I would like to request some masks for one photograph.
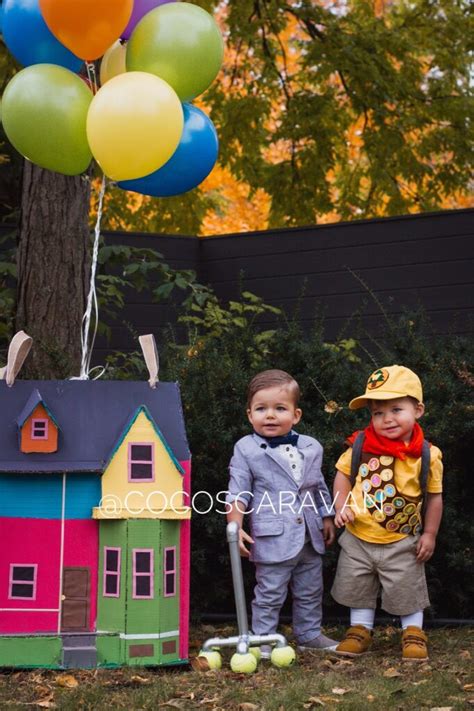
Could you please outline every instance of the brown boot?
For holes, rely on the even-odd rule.
[[[409,626],[402,632],[402,661],[416,661],[420,662],[428,660],[427,637],[423,630],[415,626]]]
[[[360,655],[367,651],[371,645],[372,641],[372,631],[362,625],[356,625],[349,628],[346,632],[344,639],[337,645],[335,652],[340,655],[350,657],[355,657]]]

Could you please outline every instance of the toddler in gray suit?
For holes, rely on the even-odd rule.
[[[322,555],[335,538],[331,498],[321,471],[323,448],[313,437],[296,434],[291,428],[301,420],[302,412],[298,405],[300,389],[293,377],[281,370],[268,370],[255,375],[248,387],[247,416],[255,432],[237,441],[230,465],[230,477],[227,499],[229,506],[228,521],[237,521],[240,526],[240,553],[255,563],[256,583],[252,605],[252,630],[255,635],[276,633],[281,609],[290,585],[293,601],[293,630],[300,650],[333,650],[338,643],[321,634],[323,580],[322,575]],[[271,648],[263,644],[261,648],[262,658],[270,658]],[[244,515],[249,517],[250,535],[242,529]]]

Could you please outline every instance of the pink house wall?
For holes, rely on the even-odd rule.
[[[0,632],[9,633],[48,632],[57,632],[58,612],[8,612],[4,610],[13,608],[23,610],[35,608],[57,610],[59,601],[59,586],[60,542],[61,520],[12,518],[2,518],[0,522],[0,609]],[[8,588],[10,563],[27,564],[38,564],[36,600],[8,600]]]
[[[190,520],[183,520],[181,524],[180,535],[180,592],[179,655],[181,659],[187,659],[188,655],[189,619],[190,568],[190,557],[191,553],[190,544],[190,536],[191,524]],[[189,495],[184,498],[185,504],[190,505],[191,477],[191,460],[179,462],[185,471],[183,479],[183,491]]]
[[[64,554],[64,567],[72,566],[85,567],[90,567],[90,599],[89,622],[89,630],[95,630],[97,614],[98,557],[99,547],[99,522],[94,520],[81,520],[74,519],[65,521]]]
[[[13,518],[1,518],[0,526],[0,633],[27,633],[46,632],[57,633],[59,615],[60,573],[61,520]],[[90,520],[65,520],[63,560],[65,566],[90,567],[90,607],[89,630],[95,629],[97,608],[98,546],[98,522]],[[30,600],[8,599],[9,587],[9,572],[11,563],[24,564],[38,564],[36,599]]]

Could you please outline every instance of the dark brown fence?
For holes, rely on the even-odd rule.
[[[378,301],[389,314],[396,315],[421,306],[428,314],[436,332],[443,334],[468,334],[474,331],[472,315],[474,276],[474,209],[446,212],[251,233],[235,234],[203,239],[187,237],[141,234],[106,233],[107,242],[152,247],[161,252],[172,266],[195,269],[201,281],[212,285],[219,297],[225,300],[237,298],[241,289],[250,291],[264,298],[265,302],[281,307],[290,315],[296,313],[305,326],[310,326],[317,311],[324,311],[327,338],[336,338],[355,311],[361,312],[364,328],[376,332],[383,321]],[[152,304],[149,295],[129,293],[122,318],[140,333],[152,331],[159,335],[166,323],[175,319],[176,307]],[[112,329],[111,347],[126,349],[134,346],[129,326],[115,324]]]

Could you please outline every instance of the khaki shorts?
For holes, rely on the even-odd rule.
[[[341,548],[335,580],[331,592],[333,597],[338,603],[351,608],[376,608],[378,595],[381,587],[381,607],[391,615],[407,615],[422,610],[430,605],[426,581],[424,564],[416,562],[416,546],[420,536],[407,536],[402,540],[388,544],[377,544],[365,542],[345,530],[338,540]]]

